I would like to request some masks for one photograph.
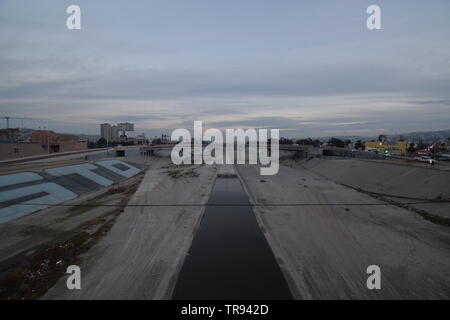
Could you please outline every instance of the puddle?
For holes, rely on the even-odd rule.
[[[288,286],[268,244],[258,225],[254,214],[250,206],[211,206],[206,208],[200,227],[196,234],[179,276],[172,299],[292,299]],[[246,194],[237,178],[218,178],[216,182],[208,204],[240,204],[249,205]]]

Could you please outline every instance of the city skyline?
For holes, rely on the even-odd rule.
[[[0,6],[0,104],[2,115],[44,119],[36,120],[41,126],[60,132],[98,134],[98,124],[108,122],[134,122],[138,131],[151,135],[167,133],[176,128],[190,127],[194,120],[202,120],[206,126],[222,129],[235,127],[278,128],[282,136],[291,137],[396,134],[405,132],[446,130],[450,121],[450,50],[447,39],[450,23],[447,18],[450,4],[444,1],[411,1],[381,2],[383,30],[368,31],[365,24],[368,1],[304,3],[288,1],[281,5],[274,1],[262,3],[256,1],[223,3],[206,1],[181,2],[137,1],[130,4],[120,1],[76,1],[82,11],[82,30],[70,31],[65,27],[66,9],[70,1],[48,1],[23,5],[18,1],[1,1]]]

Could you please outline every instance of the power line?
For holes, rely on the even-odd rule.
[[[222,203],[215,204],[211,203],[203,204],[123,204],[125,205],[117,204],[94,204],[90,205],[76,204],[56,204],[34,203],[20,203],[15,205],[59,207],[84,207],[88,208],[101,207],[173,207],[243,207],[300,207],[315,206],[322,207],[353,206],[392,206],[392,203],[277,203],[255,204],[246,203],[242,204],[220,204]],[[448,204],[450,201],[420,201],[416,202],[410,202],[398,203],[404,205],[433,204]]]

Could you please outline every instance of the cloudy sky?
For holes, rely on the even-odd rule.
[[[411,131],[450,129],[450,0],[344,0],[340,1],[260,0],[38,0],[0,0],[0,115],[33,118],[41,120],[12,120],[12,126],[44,127],[63,132],[98,134],[101,122],[134,122],[138,131],[151,134],[168,133],[174,128],[192,128],[194,120],[202,120],[206,127],[226,128],[245,127],[280,128],[283,136],[296,137],[308,136],[392,134]],[[66,29],[66,7],[71,4],[80,5],[82,13],[82,30],[73,31]],[[369,31],[366,26],[366,9],[371,4],[379,4],[382,14],[382,30]]]

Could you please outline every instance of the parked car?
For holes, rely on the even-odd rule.
[[[438,160],[443,161],[450,161],[450,155],[448,154],[441,154],[443,155],[439,156]]]
[[[435,160],[429,157],[425,156],[418,156],[420,157],[415,157],[414,160],[419,162],[433,164],[435,163]]]

